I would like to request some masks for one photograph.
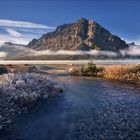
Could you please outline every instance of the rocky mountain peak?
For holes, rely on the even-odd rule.
[[[75,22],[77,22],[81,23],[88,22],[88,20],[82,17]]]
[[[36,50],[44,50],[48,49],[53,51],[64,50],[93,50],[91,49],[103,50],[116,51],[120,49],[123,49],[129,46],[122,40],[118,37],[110,33],[110,32],[94,21],[92,20],[88,20],[84,18],[81,18],[76,21],[76,22],[68,24],[65,24],[58,26],[54,32],[48,33],[44,35],[39,39],[34,39],[28,44],[28,48],[29,47]]]
[[[132,42],[127,45],[131,46],[135,46],[136,45],[135,42]]]

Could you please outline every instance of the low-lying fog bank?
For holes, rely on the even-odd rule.
[[[5,60],[73,60],[88,59],[92,57],[92,58],[97,59],[124,59],[122,58],[129,59],[135,58],[136,59],[140,58],[140,46],[135,44],[131,45],[125,49],[121,49],[117,51],[106,50],[102,50],[92,49],[87,51],[85,50],[79,50],[81,49],[73,50],[62,49],[55,51],[53,51],[49,49],[43,50],[35,50],[22,45],[15,44],[9,43],[5,43],[1,46],[0,47],[0,59]]]
[[[48,64],[86,64],[90,61],[88,60],[0,60],[0,64],[19,64],[17,65],[22,64],[45,64],[43,65]],[[93,59],[94,63],[99,64],[111,65],[116,64],[140,64],[140,59],[116,59],[112,60],[114,59],[106,60],[98,60],[94,59],[94,61]]]

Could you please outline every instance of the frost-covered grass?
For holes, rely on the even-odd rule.
[[[29,107],[31,107],[33,104],[42,99],[47,99],[48,97],[60,92],[61,90],[61,88],[55,83],[51,81],[48,77],[49,76],[33,73],[10,73],[8,74],[0,75],[0,129],[3,125],[4,124],[5,126],[5,122],[9,121],[13,115],[18,114],[19,114],[23,111],[27,111]]]

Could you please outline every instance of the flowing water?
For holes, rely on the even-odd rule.
[[[77,77],[68,76],[67,74],[53,74],[51,77],[52,79],[57,81],[63,88],[64,92],[60,94],[53,98],[51,98],[46,102],[40,103],[37,107],[27,114],[19,116],[15,122],[10,131],[6,133],[3,137],[3,139],[8,140],[71,140],[100,140],[108,139],[106,140],[121,139],[132,139],[136,140],[140,139],[140,89],[128,84],[120,83],[97,78],[93,79],[89,79]]]

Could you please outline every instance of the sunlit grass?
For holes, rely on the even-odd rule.
[[[123,81],[134,82],[139,83],[140,77],[140,65],[114,65],[112,66],[108,66],[104,67],[102,74],[103,72],[103,77],[111,79],[114,79]]]
[[[88,65],[75,66],[71,66],[69,70],[69,73],[73,75],[82,76],[88,76],[93,77],[91,76],[98,77],[102,77],[104,78],[117,80],[122,81],[130,82],[140,84],[140,65],[136,64],[137,65],[112,65],[106,66],[104,65],[100,66],[92,65],[86,64]],[[93,66],[95,67],[90,67]]]

